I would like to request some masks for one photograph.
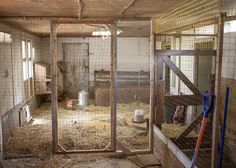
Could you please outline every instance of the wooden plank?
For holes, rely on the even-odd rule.
[[[213,115],[213,122],[212,149],[211,168],[216,168],[217,166],[217,162],[219,138],[219,117],[221,108],[220,104],[221,94],[221,84],[222,66],[223,47],[224,29],[224,25],[226,14],[227,13],[221,13],[221,16],[219,17],[218,30],[217,48],[216,65],[215,87],[215,94],[216,98],[215,101],[215,107]]]
[[[50,21],[50,48],[51,66],[51,75],[52,79],[51,88],[51,104],[52,122],[52,153],[55,154],[57,153],[58,147],[58,118],[57,114],[58,112],[57,91],[57,40],[56,25],[54,21]]]
[[[176,36],[174,37],[178,36],[176,37],[183,36],[195,36],[193,37],[200,36],[208,36],[206,37],[213,36],[214,37],[218,35],[216,34],[186,34],[174,33],[170,34],[162,33],[155,33],[156,36]]]
[[[213,95],[215,91],[214,92],[215,86],[215,74],[209,74],[208,79],[208,89]]]
[[[216,54],[216,50],[156,50],[155,53],[156,55],[165,56],[215,56]]]
[[[82,0],[78,0],[78,19],[82,19],[83,5],[83,4]]]
[[[171,96],[165,96],[165,105],[168,106],[190,106],[201,105],[202,103],[202,97],[197,95],[173,95]]]
[[[191,133],[195,128],[196,130],[196,128],[201,121],[202,119],[202,114],[204,113],[199,114],[196,118],[195,116],[194,120],[190,123],[192,124],[187,125],[189,126],[185,128],[181,134],[177,137],[175,141],[180,142],[182,141],[183,142],[185,138],[186,138],[189,133]]]
[[[131,0],[129,4],[123,8],[119,15],[120,15],[121,18],[122,16],[131,6],[135,6],[134,5],[137,0]]]
[[[112,151],[116,151],[116,145],[117,141],[116,136],[116,130],[117,104],[117,21],[115,21],[114,24],[111,25],[111,71],[110,75],[111,79],[111,84],[110,91],[111,97],[110,101],[111,115],[111,149]]]
[[[155,34],[154,36],[155,28],[155,24],[153,19],[151,20],[150,21],[150,94],[149,111],[149,145],[149,149],[152,153],[153,152],[153,148],[154,132],[153,128],[154,116],[154,72],[155,61],[154,63],[155,57],[155,52],[154,54],[155,48]]]
[[[59,21],[63,21],[68,22],[74,21],[78,22],[79,21],[78,17],[62,17],[44,16],[0,16],[0,21],[7,20],[7,21],[16,20],[35,20],[33,21],[40,20],[55,20],[59,19]],[[118,19],[115,17],[103,17],[101,18],[83,18],[81,19],[82,23],[86,23],[103,24],[109,24],[113,23],[115,19]],[[123,17],[125,18],[120,18],[119,21],[149,21],[150,19],[150,17]],[[71,22],[74,23],[76,22]]]
[[[169,68],[173,70],[173,71],[183,82],[195,95],[201,95],[201,93],[195,85],[188,79],[176,65],[171,61],[169,57],[165,56],[164,58],[163,56],[163,60],[169,67]]]
[[[163,119],[165,108],[164,104],[165,88],[165,82],[164,80],[161,80],[157,81],[157,82],[155,86],[155,109],[154,107],[155,115],[155,123],[161,130],[162,122],[163,124]]]

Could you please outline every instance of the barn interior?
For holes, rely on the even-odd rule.
[[[44,168],[75,167],[125,167],[129,168],[148,167],[164,168],[181,167],[214,168],[218,167],[231,168],[235,167],[236,131],[235,119],[236,115],[235,97],[236,63],[236,3],[232,0],[119,0],[115,1],[103,0],[98,1],[90,0],[70,0],[66,2],[58,0],[27,0],[19,1],[14,0],[0,2],[0,68],[1,74],[0,87],[0,108],[1,112],[0,127],[0,166],[10,168],[40,167]]]

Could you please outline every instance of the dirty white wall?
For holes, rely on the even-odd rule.
[[[5,113],[16,105],[23,101],[24,101],[24,96],[23,73],[22,59],[21,50],[21,40],[24,39],[32,40],[32,44],[35,49],[35,57],[34,61],[40,61],[41,53],[41,43],[40,38],[37,37],[10,27],[3,24],[0,24],[0,31],[3,32],[10,33],[12,36],[12,45],[8,43],[9,47],[2,47],[2,50],[0,54],[0,65],[1,69],[0,84],[1,89],[0,94],[0,110],[1,114]],[[8,72],[9,76],[6,76],[5,72]],[[12,70],[12,65],[13,67],[13,73]],[[0,44],[3,45],[7,45],[5,44]],[[12,61],[11,58],[11,54],[12,56]],[[13,97],[14,94],[14,99]]]
[[[24,98],[24,94],[23,67],[23,63],[21,51],[21,41],[23,38],[32,41],[32,45],[35,49],[35,55],[34,62],[41,60],[41,43],[40,38],[37,37],[10,27],[0,23],[0,32],[10,33],[12,38],[12,43],[8,44],[0,43],[0,112],[1,116],[0,123],[1,127],[0,132],[0,149],[2,153],[2,144],[6,143],[7,140],[10,134],[15,128],[19,126],[19,112],[16,110],[8,111],[10,110],[20,103],[25,101]],[[28,102],[32,109],[36,107],[36,98],[34,95]]]
[[[141,71],[139,70],[149,71],[149,38],[130,38],[118,38],[117,45],[117,51],[118,71]],[[100,70],[102,69],[106,70],[110,70],[110,38],[103,40],[101,38],[92,38],[58,38],[58,61],[62,61],[63,57],[63,53],[62,44],[65,43],[89,43],[89,61],[90,81],[93,81],[94,73],[92,73],[96,70]],[[44,61],[50,63],[49,51],[49,38],[42,38],[42,56]]]

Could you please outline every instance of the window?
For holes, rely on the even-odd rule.
[[[23,69],[23,75],[25,91],[25,99],[29,99],[33,94],[33,59],[35,54],[35,50],[32,46],[32,42],[29,40],[22,40],[21,47],[22,47],[22,51]]]
[[[36,49],[32,48],[32,44],[31,41],[22,40],[22,51],[23,67],[23,75],[24,81],[25,81],[33,77],[33,57],[35,50]]]
[[[11,43],[12,41],[11,34],[6,33],[2,32],[0,32],[0,43]]]

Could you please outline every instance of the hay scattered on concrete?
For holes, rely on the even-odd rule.
[[[186,129],[187,125],[175,124],[171,123],[171,124],[164,123],[163,125],[162,123],[162,132],[169,138],[175,138],[177,137]],[[187,136],[192,137],[197,137],[197,135],[195,131],[193,131]]]
[[[90,105],[84,109],[72,110],[66,110],[63,105],[64,102],[59,104],[58,115],[59,142],[65,149],[70,150],[98,149],[102,149],[106,147],[110,141],[110,106],[98,106]],[[44,104],[35,111],[32,121],[23,127],[17,128],[9,139],[6,148],[6,156],[13,157],[29,155],[37,155],[41,156],[50,154],[51,146],[51,117],[50,104]],[[142,103],[132,103],[130,104],[118,104],[117,113],[117,136],[124,144],[133,149],[144,149],[148,148],[148,136],[137,136],[136,131],[142,129],[146,129],[146,124],[136,124],[132,122],[133,114],[134,110],[138,108],[144,110],[145,117],[148,117],[149,109],[149,105]]]

